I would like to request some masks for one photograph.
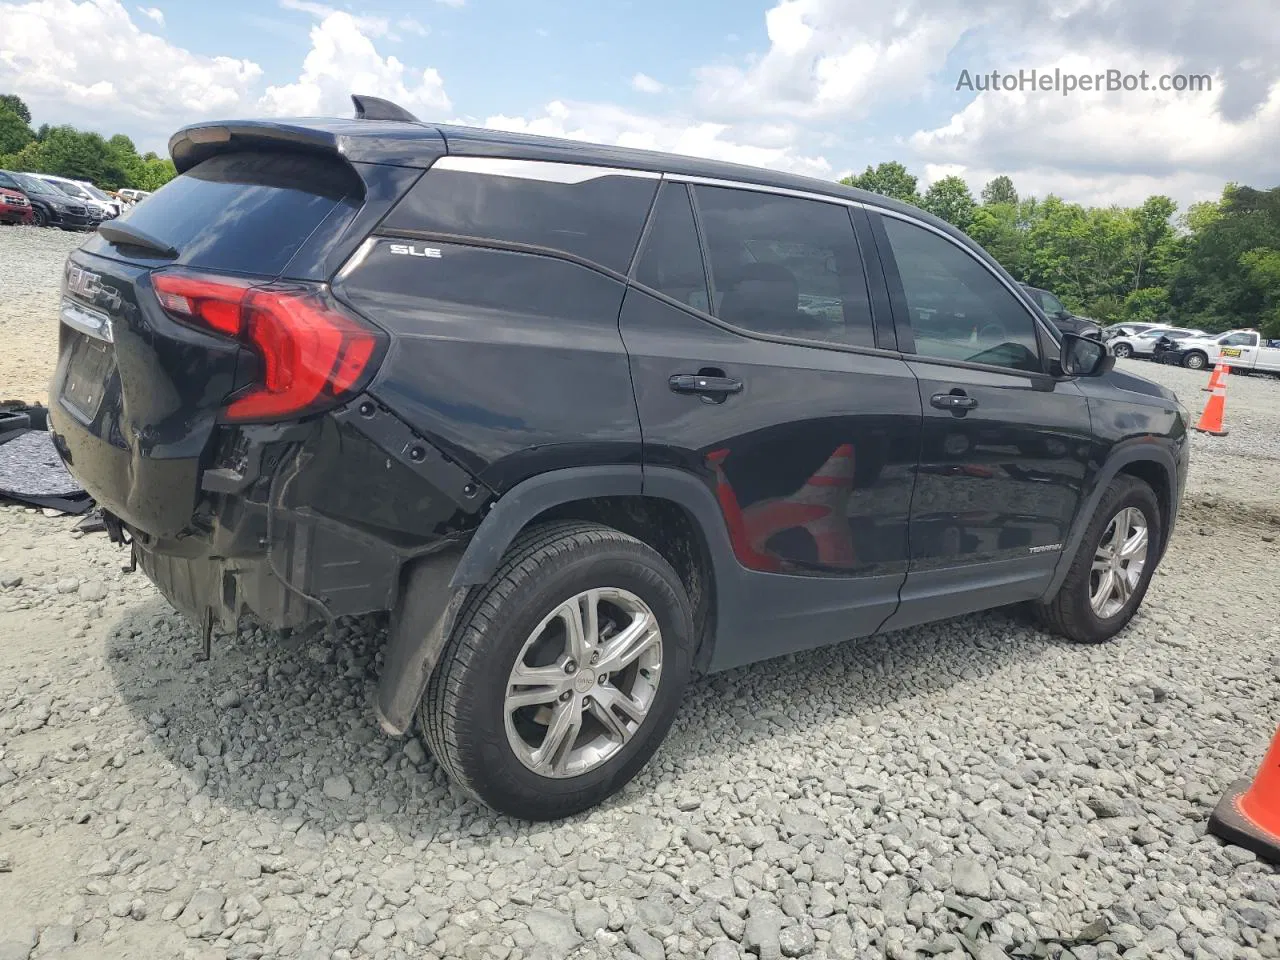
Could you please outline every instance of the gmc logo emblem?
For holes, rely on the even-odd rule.
[[[97,303],[99,299],[112,310],[118,310],[121,305],[121,297],[114,288],[102,284],[100,275],[69,263],[66,270],[66,290],[88,301]]]

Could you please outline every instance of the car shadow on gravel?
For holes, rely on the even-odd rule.
[[[381,735],[371,709],[385,634],[376,622],[345,623],[284,638],[245,626],[235,634],[215,635],[211,661],[199,661],[198,629],[159,599],[133,605],[108,630],[105,655],[118,692],[151,746],[187,783],[194,812],[216,805],[241,809],[280,823],[292,819],[345,832],[358,823],[387,825],[409,843],[464,829],[480,843],[501,821],[504,834],[540,830],[494,814],[455,792],[436,763],[408,742]],[[908,699],[923,703],[962,679],[980,679],[1015,662],[1036,658],[1060,643],[1018,616],[996,612],[812,650],[694,680],[686,696],[686,706],[655,762],[686,766],[728,761],[763,738],[792,735],[815,725],[856,718],[875,724],[877,715]],[[647,789],[643,780],[603,807],[627,803],[631,791]]]

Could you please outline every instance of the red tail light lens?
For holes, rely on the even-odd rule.
[[[328,297],[324,286],[290,282],[259,284],[233,278],[211,277],[180,271],[163,271],[153,274],[152,283],[162,307],[177,320],[237,339],[255,352],[261,361],[260,382],[228,403],[225,413],[228,420],[249,421],[291,418],[332,407],[350,395],[371,373],[385,336],[345,312]]]

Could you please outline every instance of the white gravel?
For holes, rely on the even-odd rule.
[[[1249,854],[1203,836],[1206,817],[1228,782],[1255,770],[1275,726],[1280,665],[1275,537],[1280,530],[1280,381],[1234,378],[1229,385],[1227,438],[1196,437],[1189,493],[1175,541],[1132,628],[1100,649],[1068,645],[1003,612],[976,616],[733,671],[695,683],[666,747],[619,799],[565,823],[532,826],[496,816],[457,795],[416,741],[391,741],[378,734],[370,709],[382,638],[374,625],[358,621],[282,642],[250,629],[216,639],[212,662],[198,663],[196,629],[170,610],[141,574],[122,575],[123,556],[100,535],[73,536],[71,519],[0,507],[0,960],[33,957],[585,958],[908,957],[964,924],[942,901],[955,895],[994,920],[982,956],[1034,937],[1073,935],[1100,917],[1111,923],[1115,941],[1076,949],[1076,957],[1274,958],[1280,955],[1280,876]],[[1127,366],[1177,386],[1198,415],[1206,375],[1134,363]],[[32,231],[0,231],[1,284],[13,286],[7,242]]]

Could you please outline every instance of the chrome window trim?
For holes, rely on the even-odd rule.
[[[818,201],[842,206],[866,209],[871,206],[865,203],[847,198],[813,192],[762,184],[681,174],[664,173],[662,177],[666,181],[752,191],[794,198]]]
[[[445,170],[491,176],[498,176],[553,183],[576,184],[611,176],[622,176],[639,179],[660,180],[662,175],[656,172],[629,168],[579,164],[565,162],[486,156],[451,155],[440,158],[432,165],[431,170]]]

